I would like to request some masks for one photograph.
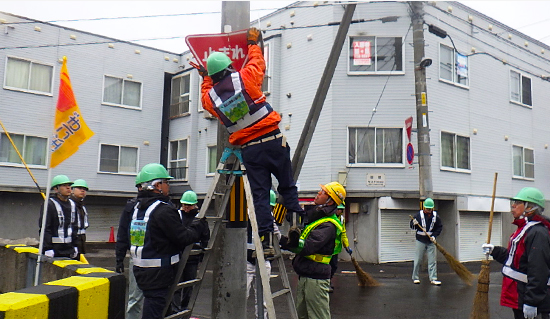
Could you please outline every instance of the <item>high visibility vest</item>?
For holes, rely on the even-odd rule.
[[[256,103],[265,97],[262,95],[259,99],[253,100],[246,91],[239,72],[234,72],[227,76],[218,83],[209,91],[209,95],[213,103],[213,108],[228,131],[231,134],[251,126],[269,115],[273,110],[269,103],[265,102]]]
[[[157,200],[144,211],[137,208],[138,204],[134,205],[134,211],[130,225],[130,241],[131,245],[130,249],[132,261],[135,266],[146,268],[168,266],[179,262],[179,253],[171,256],[160,254],[155,250],[151,242],[150,236],[146,234],[149,229],[147,226],[150,217],[158,206],[165,203],[159,200]]]
[[[336,215],[331,215],[333,216],[325,217],[315,221],[307,226],[302,233],[299,240],[299,250],[303,249],[305,242],[311,231],[321,224],[327,222],[333,223],[336,227],[337,231],[335,241],[335,247],[333,253],[330,255],[314,254],[305,256],[305,258],[328,265],[333,255],[337,255],[341,251],[342,247],[341,236],[343,231],[343,227],[340,221]]]
[[[88,220],[88,214],[86,209],[83,205],[82,208],[82,209],[84,213],[83,220],[81,220],[81,218],[80,214],[76,214],[78,215],[78,230],[77,234],[80,235],[85,234],[86,232],[86,227],[87,229],[89,225]]]
[[[52,236],[52,244],[68,244],[72,243],[72,226],[75,222],[76,210],[76,204],[70,198],[69,200],[71,207],[70,217],[71,216],[70,222],[67,226],[67,231],[65,234],[65,227],[66,223],[65,216],[63,210],[61,206],[57,201],[52,198],[49,199],[54,205],[56,209],[58,217],[59,223],[57,234],[59,236]]]
[[[426,230],[426,233],[421,230],[417,230],[417,235],[423,236],[427,236],[426,235],[427,232],[428,236],[431,236],[433,228],[434,228],[437,217],[437,212],[435,211],[432,212],[432,216],[430,224],[427,226],[423,210],[420,210],[421,223],[420,223],[422,227]]]

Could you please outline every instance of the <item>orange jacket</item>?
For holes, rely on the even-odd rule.
[[[260,48],[256,45],[248,45],[248,61],[239,72],[245,87],[246,91],[251,98],[258,103],[264,102],[266,98],[261,89],[264,77],[265,69],[265,61]],[[253,125],[235,132],[229,136],[229,142],[234,145],[242,145],[256,138],[278,129],[278,125],[281,120],[280,116],[276,111],[272,111],[269,115]],[[213,115],[219,118],[218,114],[214,110],[214,106],[208,92],[213,88],[214,84],[212,80],[209,76],[205,76],[201,88],[201,99],[203,108]]]

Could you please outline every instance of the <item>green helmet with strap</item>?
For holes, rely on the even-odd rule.
[[[424,208],[426,208],[433,209],[435,205],[434,206],[434,202],[433,199],[429,198],[426,198],[423,204],[424,204]]]
[[[276,205],[277,197],[274,191],[272,190],[270,190],[270,204],[271,206],[275,206]]]
[[[89,189],[89,188],[85,180],[81,179],[78,179],[74,181],[74,182],[71,186],[72,188],[76,187],[80,187],[84,188]]]
[[[210,76],[224,70],[225,69],[232,64],[232,60],[225,54],[221,52],[212,52],[207,59],[207,67],[208,75]]]
[[[138,172],[135,179],[135,183],[136,187],[142,183],[141,176],[141,172],[142,171]]]
[[[197,203],[198,202],[197,198],[197,194],[193,191],[189,190],[185,192],[184,192],[180,200],[180,202],[184,204],[193,205]]]
[[[173,179],[173,177],[168,174],[168,172],[164,166],[160,164],[156,163],[151,163],[144,166],[138,175],[139,175],[140,178],[142,183],[147,182],[149,182],[158,179]],[[136,180],[137,182],[137,178],[136,176]]]
[[[543,208],[545,208],[545,199],[543,194],[539,189],[532,187],[526,187],[522,189],[521,189],[516,196],[511,198],[511,200],[516,200],[528,202],[533,203]]]
[[[52,188],[60,185],[67,184],[73,184],[73,182],[65,175],[57,175],[52,179],[51,186]]]

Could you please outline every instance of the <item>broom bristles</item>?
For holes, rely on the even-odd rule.
[[[455,272],[466,284],[470,286],[472,285],[472,281],[474,277],[472,273],[461,263],[457,260],[450,254],[440,245],[436,242],[436,246],[439,251],[443,254],[447,261],[450,266]]]
[[[489,260],[483,260],[482,263],[481,268],[478,279],[478,283],[473,306],[472,311],[470,315],[470,319],[489,319],[489,307],[488,296],[490,277],[490,270],[489,266],[490,262]]]
[[[373,287],[374,286],[379,286],[380,284],[369,274],[362,269],[354,257],[351,257],[351,260],[356,270],[356,274],[358,278],[359,282],[359,284],[358,285],[362,287],[367,286]]]

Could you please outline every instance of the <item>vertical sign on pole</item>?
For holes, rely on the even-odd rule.
[[[406,149],[406,153],[407,161],[409,165],[412,165],[414,158],[414,149],[412,143],[410,142],[411,140],[412,125],[413,119],[414,118],[410,117],[405,120],[405,125],[407,134],[408,142]]]

